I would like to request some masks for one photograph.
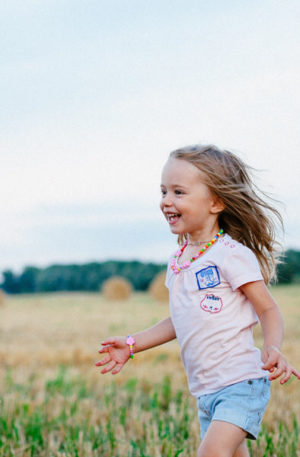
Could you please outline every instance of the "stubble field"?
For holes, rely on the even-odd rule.
[[[154,324],[159,320],[168,316],[168,305],[156,302],[148,294],[134,294],[127,302],[108,302],[99,294],[62,293],[57,294],[8,297],[0,310],[0,456],[135,457],[193,457],[200,442],[195,400],[189,394],[176,341],[137,355],[115,377],[110,374],[102,375],[94,365],[99,358],[97,352],[103,339],[108,336],[132,333]],[[300,425],[300,382],[295,379],[283,387],[277,382],[272,383],[272,397],[263,421],[264,425],[257,442],[249,442],[251,456],[299,457],[298,429]],[[276,286],[271,290],[282,310],[285,322],[285,340],[283,350],[293,364],[300,369],[300,311],[299,286]],[[258,328],[255,333],[257,344],[261,345],[261,335]]]

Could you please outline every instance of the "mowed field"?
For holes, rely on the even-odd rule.
[[[154,324],[161,319],[167,317],[169,312],[167,304],[157,302],[147,294],[135,294],[125,302],[106,301],[101,294],[59,293],[42,295],[27,295],[7,297],[0,310],[0,456],[71,456],[132,457],[136,456],[153,457],[193,457],[200,442],[195,398],[190,397],[176,341],[136,355],[117,376],[99,374],[101,370],[93,365],[99,358],[97,352],[103,339],[108,336],[132,333]],[[298,441],[298,428],[300,424],[300,382],[294,379],[282,387],[276,380],[272,385],[272,398],[264,418],[264,425],[258,441],[249,443],[251,456],[300,456],[300,447]],[[293,364],[300,369],[300,286],[273,286],[272,292],[279,304],[285,319],[285,338],[283,350]],[[255,334],[258,346],[262,342],[260,330],[256,329]]]

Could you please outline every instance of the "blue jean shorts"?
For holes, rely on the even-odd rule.
[[[241,428],[247,432],[247,438],[252,439],[256,439],[259,431],[262,418],[270,397],[270,382],[266,376],[262,378],[247,380],[230,385],[214,393],[202,395],[197,400],[198,414],[201,430],[201,438],[203,439],[212,420],[218,420],[231,423]]]

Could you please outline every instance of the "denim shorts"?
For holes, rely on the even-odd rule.
[[[247,438],[256,440],[264,412],[270,397],[270,382],[266,376],[262,378],[247,380],[230,385],[214,393],[202,395],[197,400],[198,414],[201,430],[201,438],[203,439],[206,432],[212,420],[218,420],[231,423],[241,428],[247,432]]]

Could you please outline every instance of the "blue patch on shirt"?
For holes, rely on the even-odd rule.
[[[220,284],[220,276],[218,270],[216,266],[209,266],[197,272],[196,273],[196,277],[198,285],[199,290],[207,289],[208,288],[212,288]]]

